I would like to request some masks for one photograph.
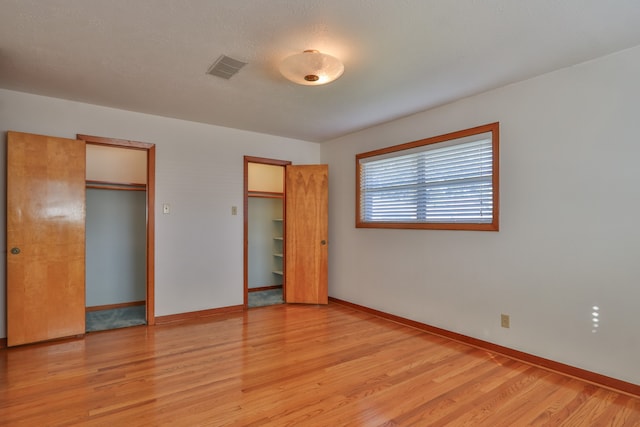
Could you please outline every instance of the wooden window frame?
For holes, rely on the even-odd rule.
[[[459,230],[486,231],[499,231],[499,122],[492,123],[454,132],[415,141],[357,154],[355,159],[356,163],[356,196],[355,200],[356,228],[412,229]],[[454,222],[450,223],[436,222],[378,222],[366,221],[362,220],[361,179],[361,160],[366,158],[394,153],[402,155],[401,151],[414,149],[420,147],[491,132],[492,138],[492,160],[493,170],[492,174],[493,200],[493,215],[491,223],[460,223]]]

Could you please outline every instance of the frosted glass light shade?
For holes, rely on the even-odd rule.
[[[316,50],[305,50],[304,52],[292,55],[284,59],[280,66],[280,72],[284,77],[293,82],[302,85],[321,85],[329,83],[340,77],[344,71],[344,65],[336,58],[330,55],[322,53]]]

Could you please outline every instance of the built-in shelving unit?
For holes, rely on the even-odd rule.
[[[273,220],[273,267],[272,274],[279,276],[279,280],[282,285],[282,279],[284,275],[283,260],[284,260],[283,245],[283,219],[277,218]]]

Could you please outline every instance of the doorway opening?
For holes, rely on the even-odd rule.
[[[285,235],[285,166],[292,162],[279,160],[245,156],[244,163],[244,307],[250,308],[284,303],[286,288],[285,265],[286,242]]]
[[[155,324],[154,305],[154,254],[155,144],[85,135],[77,135],[78,139],[84,140],[87,145],[87,174],[86,181],[87,211],[86,324],[87,332],[130,326]]]

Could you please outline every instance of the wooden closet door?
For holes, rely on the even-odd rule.
[[[7,152],[7,345],[12,346],[76,335],[85,334],[85,145],[83,141],[14,132],[9,132]]]
[[[287,165],[286,169],[285,224],[286,253],[285,272],[285,302],[291,303],[328,304],[328,278],[327,274],[328,250],[328,165]]]

